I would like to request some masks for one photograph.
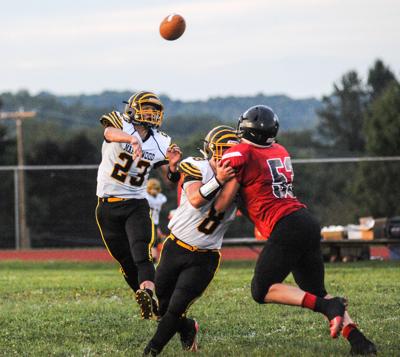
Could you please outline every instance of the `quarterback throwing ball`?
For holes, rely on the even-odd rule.
[[[160,167],[163,171],[166,182],[175,183],[179,181],[180,175],[177,170],[177,166],[182,154],[179,148],[175,144],[171,144],[171,138],[159,130],[164,116],[164,106],[156,94],[146,91],[142,91],[132,95],[127,102],[124,113],[114,111],[101,116],[100,121],[104,128],[104,141],[102,147],[102,160],[98,170],[97,183],[98,204],[96,210],[96,217],[101,236],[108,251],[119,263],[125,280],[134,292],[141,309],[141,316],[145,319],[157,319],[157,303],[154,297],[154,281],[155,271],[150,251],[154,241],[154,231],[148,202],[146,198],[146,189],[149,173],[152,169]]]

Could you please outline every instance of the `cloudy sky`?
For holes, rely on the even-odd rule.
[[[126,0],[111,1],[107,0],[1,0],[0,15],[0,92],[27,89],[34,94],[44,90],[59,94],[97,93],[103,90],[145,89],[166,94],[175,99],[204,99],[215,96],[266,94],[286,94],[295,98],[318,97],[331,92],[332,83],[348,70],[356,69],[364,79],[368,69],[376,58],[381,58],[400,77],[400,0],[228,0],[148,0],[144,1]],[[161,39],[158,30],[160,21],[169,13],[178,13],[186,17],[187,29],[182,38],[171,42]]]

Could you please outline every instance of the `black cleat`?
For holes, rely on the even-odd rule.
[[[350,354],[353,355],[377,355],[377,349],[374,343],[366,338],[363,334],[361,338],[356,339],[358,340],[351,342],[350,340],[351,347]]]
[[[199,329],[199,325],[196,320],[193,320],[194,324],[193,323],[193,328],[187,333],[181,333],[180,336],[182,347],[185,351],[197,352],[198,349],[197,336]]]
[[[151,348],[148,344],[144,350],[143,355],[144,356],[155,356],[159,354],[159,353],[156,349],[152,348]]]
[[[157,320],[159,319],[158,312],[158,306],[157,301],[153,298],[151,290],[147,289],[139,289],[138,291],[137,289],[135,296],[136,300],[140,307],[141,311],[141,318],[144,319]]]
[[[334,297],[336,298],[328,299],[328,304],[327,308],[326,315],[329,321],[330,327],[330,334],[332,338],[337,338],[340,334],[343,327],[344,315],[346,310],[347,304],[347,299],[339,297]]]

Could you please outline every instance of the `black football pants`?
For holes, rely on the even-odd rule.
[[[275,226],[269,238],[266,242],[258,258],[255,269],[251,287],[253,299],[257,302],[262,304],[270,286],[276,283],[281,283],[291,272],[299,287],[303,290],[323,298],[327,294],[324,284],[324,266],[320,243],[321,238],[320,233],[320,225],[307,209],[303,208],[280,219]]]
[[[193,320],[186,318],[186,312],[194,301],[202,295],[213,278],[220,262],[220,254],[218,251],[200,252],[193,252],[180,246],[174,241],[168,238],[165,242],[156,271],[155,285],[158,299],[161,318],[157,330],[150,343],[152,347],[156,349],[160,352],[176,332],[184,333],[186,329],[193,328]]]
[[[152,221],[150,217],[150,211],[148,203],[146,199],[132,199],[116,202],[103,202],[100,198],[96,210],[96,218],[101,235],[105,245],[110,254],[119,262],[123,274],[126,281],[134,291],[138,290],[141,283],[147,280],[154,281],[155,271],[150,251],[153,243],[154,235],[154,230]]]

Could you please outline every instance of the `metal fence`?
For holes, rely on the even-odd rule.
[[[0,248],[21,248],[24,237],[32,248],[57,247],[89,247],[102,245],[96,224],[94,212],[97,202],[96,193],[96,183],[97,165],[82,165],[64,166],[0,166]],[[392,216],[400,214],[397,202],[400,202],[400,157],[365,157],[359,158],[292,159],[295,175],[294,184],[296,194],[302,202],[306,203],[323,225],[357,223],[358,217],[368,215],[381,215]],[[253,226],[244,218],[239,216],[227,233],[226,237],[247,237],[253,235]],[[168,199],[161,216],[161,228],[166,231],[168,211],[176,207],[176,191],[164,191]],[[18,188],[21,173],[24,177],[25,197],[21,211],[21,192]],[[22,219],[25,218],[25,227],[21,228]],[[20,217],[24,210],[26,217]]]

